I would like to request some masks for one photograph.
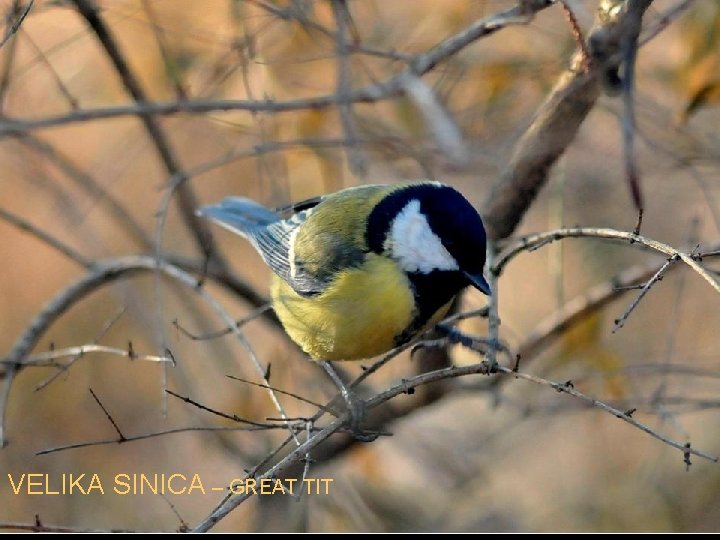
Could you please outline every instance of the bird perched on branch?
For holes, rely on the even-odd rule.
[[[272,305],[287,333],[311,357],[323,361],[367,359],[385,352],[414,338],[444,317],[456,295],[468,285],[490,295],[490,288],[483,275],[486,245],[485,229],[477,211],[457,190],[445,184],[427,181],[393,185],[369,185],[350,188],[297,204],[289,209],[295,213],[287,218],[247,198],[229,197],[217,204],[203,207],[197,213],[248,239],[274,273],[271,286]]]

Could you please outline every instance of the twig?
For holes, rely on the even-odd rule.
[[[30,36],[29,33],[20,29],[23,39],[29,43],[34,50],[37,56],[48,71],[52,77],[58,90],[66,100],[72,110],[76,110],[80,109],[78,100],[74,97],[65,84],[52,64],[47,58],[45,53]]]
[[[286,395],[304,403],[309,404],[327,413],[333,414],[332,410],[321,404],[294,393],[280,389],[277,387],[268,385],[268,384],[254,382],[246,379],[228,374],[225,376],[230,379],[261,388],[269,389],[269,388],[279,394]]]
[[[80,352],[72,357],[69,362],[61,366],[51,375],[39,383],[36,384],[34,390],[38,391],[46,387],[69,369],[77,361],[84,356],[86,351],[81,348]],[[96,335],[92,344],[96,346],[98,342],[122,316],[126,312],[126,307],[122,306],[118,311],[115,316],[108,320]],[[141,355],[138,359],[140,359],[144,359]],[[122,351],[123,353],[127,353],[129,351]]]
[[[439,149],[452,165],[459,167],[467,165],[470,156],[469,151],[461,130],[457,123],[439,100],[433,89],[418,77],[408,73],[401,81],[405,92],[409,99],[420,113],[428,130],[432,135]]]
[[[0,48],[7,43],[10,38],[14,36],[19,29],[22,23],[29,13],[34,4],[34,0],[29,0],[24,9],[18,13],[18,17],[10,24],[8,26],[6,30],[5,35],[0,42]],[[13,11],[19,11],[20,2],[16,0]]]
[[[561,7],[566,19],[570,25],[573,37],[582,54],[582,60],[585,71],[589,71],[590,67],[591,56],[586,44],[583,34],[578,21],[570,6],[568,5],[567,0],[561,0],[560,3]]]
[[[237,432],[251,432],[269,430],[287,430],[286,426],[268,424],[262,427],[258,426],[245,427],[225,426],[204,426],[177,428],[131,436],[127,436],[124,440],[112,439],[78,443],[54,447],[41,450],[35,453],[36,456],[44,455],[72,449],[77,449],[98,446],[114,445],[159,437],[174,434],[190,432],[216,432],[220,431]]]
[[[11,41],[9,45],[5,50],[3,54],[3,60],[2,71],[0,75],[0,111],[5,111],[5,103],[7,94],[11,84],[14,73],[18,40],[16,39]],[[13,4],[8,9],[6,16],[6,21],[9,27],[11,17],[20,9],[20,0],[13,0]]]
[[[177,532],[186,532],[189,530],[189,526],[187,522],[183,518],[176,508],[172,503],[167,497],[166,495],[161,492],[160,494],[164,501],[167,503],[171,510],[177,518],[180,524]]]
[[[166,74],[170,80],[175,89],[175,93],[178,100],[184,100],[188,98],[187,94],[182,81],[179,75],[179,69],[177,63],[172,57],[167,45],[163,28],[159,23],[154,9],[151,3],[147,0],[142,0],[143,9],[148,19],[161,55]]]
[[[642,46],[653,39],[664,30],[676,19],[693,4],[695,0],[683,0],[675,6],[671,8],[660,16],[660,18],[655,27],[650,30],[647,34],[641,38],[638,45]]]
[[[666,444],[681,451],[685,454],[687,452],[713,462],[718,462],[718,457],[714,456],[702,451],[691,448],[688,443],[681,443],[659,433],[649,426],[634,419],[631,415],[626,412],[613,407],[602,401],[584,394],[575,389],[572,385],[556,383],[527,373],[517,372],[503,366],[498,366],[498,371],[522,379],[553,388],[555,391],[566,393],[618,418],[635,427]]]
[[[543,319],[525,339],[518,348],[518,354],[522,359],[523,363],[531,361],[538,356],[569,329],[618,298],[628,290],[632,290],[631,284],[644,283],[664,265],[666,261],[662,263],[654,262],[643,265],[636,265],[625,270],[608,281],[595,286],[585,293],[580,295],[565,303],[562,307]],[[493,379],[493,385],[498,385],[507,379]],[[668,271],[679,267],[671,266]]]
[[[188,397],[182,396],[166,388],[166,392],[176,398],[197,408],[223,418],[239,423],[241,423],[256,427],[267,427],[269,424],[252,421],[234,414],[230,415],[204,405]]]
[[[639,235],[644,209],[643,196],[640,184],[640,177],[635,150],[636,119],[634,98],[635,88],[635,68],[638,46],[637,42],[641,27],[639,23],[634,25],[624,34],[621,46],[624,68],[622,82],[622,91],[624,110],[622,118],[623,150],[626,179],[630,188],[633,203],[638,215],[638,219],[634,232]]]
[[[357,176],[364,177],[367,172],[367,158],[357,146],[357,132],[351,104],[348,98],[351,90],[351,76],[349,60],[348,27],[351,22],[351,15],[346,0],[330,0],[336,25],[336,45],[337,61],[336,90],[338,97],[340,118],[343,130],[348,143],[346,149],[350,171]]]
[[[28,356],[16,363],[17,366],[40,366],[57,365],[56,360],[61,358],[82,356],[93,353],[100,353],[121,356],[134,360],[154,362],[165,362],[172,363],[172,357],[168,355],[156,355],[140,354],[124,349],[102,345],[93,344],[84,345],[53,350]],[[0,364],[9,364],[10,360],[0,360]]]
[[[141,531],[126,529],[101,529],[79,528],[37,524],[15,523],[9,522],[0,522],[0,530],[21,530],[42,533],[100,533],[140,533]]]
[[[184,336],[194,341],[203,341],[210,340],[225,336],[233,332],[233,327],[226,327],[220,330],[215,331],[200,335],[194,334],[182,326],[177,320],[173,320],[172,323]],[[271,309],[271,304],[268,303],[253,310],[247,315],[235,321],[235,326],[239,328],[264,314]]]
[[[499,299],[498,274],[491,270],[488,274],[491,291],[488,306],[488,332],[491,343],[496,344],[500,344],[499,335],[501,322],[499,315]],[[487,267],[492,268],[496,254],[496,248],[494,242],[490,240],[487,245],[487,259],[486,263]],[[495,366],[497,363],[495,346],[491,346],[487,354],[487,359],[490,366]]]
[[[639,294],[621,316],[615,320],[612,333],[615,333],[623,327],[627,319],[634,309],[638,306],[640,302],[649,291],[654,284],[661,280],[666,271],[670,268],[670,266],[679,260],[679,256],[671,256],[666,262],[642,287]]]
[[[89,388],[89,392],[95,401],[101,409],[117,433],[119,437],[118,442],[123,442],[127,440],[117,424],[109,412],[92,389],[93,388]]]
[[[68,157],[48,142],[30,133],[21,133],[16,137],[19,142],[33,149],[49,160],[67,177],[83,189],[94,202],[106,202],[110,215],[142,249],[148,250],[153,246],[147,234],[134,218],[111,193],[98,183],[90,174],[83,170]]]
[[[0,219],[5,221],[34,236],[38,239],[64,255],[69,259],[83,267],[87,268],[91,268],[94,264],[92,260],[84,256],[53,236],[22,218],[0,207]]]
[[[632,244],[637,243],[671,257],[678,257],[713,287],[716,291],[720,293],[720,285],[717,278],[713,276],[689,254],[681,252],[671,246],[637,234],[608,228],[578,227],[562,229],[530,235],[524,237],[518,241],[512,242],[505,247],[494,263],[493,271],[499,274],[510,260],[520,253],[538,245],[567,238],[592,238],[624,242]]]
[[[173,255],[167,256],[167,262],[188,271],[199,273],[203,270],[206,275],[215,280],[237,295],[246,300],[252,305],[258,307],[267,305],[267,299],[261,296],[248,284],[236,275],[225,268],[219,268],[212,260],[208,267],[202,269],[196,260]],[[26,231],[86,269],[92,268],[96,262],[83,256],[58,239],[16,215],[0,208],[0,218]],[[279,322],[272,312],[265,311],[266,319],[278,326]]]
[[[489,315],[489,308],[486,306],[481,308],[464,312],[460,312],[449,316],[442,320],[440,324],[446,324],[446,325],[470,318],[480,317],[481,318],[487,318]]]

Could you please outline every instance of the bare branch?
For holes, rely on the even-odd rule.
[[[615,322],[612,331],[614,333],[624,326],[624,324],[631,313],[649,291],[654,284],[661,280],[663,276],[671,266],[674,263],[680,258],[672,255],[666,262],[643,286],[640,292],[623,314]]]
[[[109,29],[101,18],[94,0],[73,0],[79,12],[96,35],[113,64],[125,87],[138,105],[142,106],[146,104],[148,100],[138,81],[131,71],[126,60]],[[211,233],[206,223],[202,222],[195,214],[195,210],[198,206],[198,202],[194,194],[189,187],[184,187],[177,191],[182,215],[188,227],[194,235],[199,246],[206,258],[219,256],[215,248]],[[169,176],[182,175],[182,168],[176,156],[171,148],[170,143],[157,120],[151,114],[140,112],[140,117],[147,132],[154,145]]]
[[[465,142],[460,128],[439,100],[433,90],[418,77],[408,74],[402,81],[403,87],[407,95],[421,114],[426,126],[432,135],[441,152],[445,155],[452,164],[459,167],[467,164],[469,159],[469,151]]]
[[[72,365],[84,356],[84,351],[81,347],[81,352],[73,356],[70,361],[58,367],[56,371],[45,379],[35,385],[35,391],[39,391],[47,386],[72,367]],[[92,345],[97,345],[98,341],[107,333],[126,311],[126,307],[122,306],[115,315],[104,324],[93,340]],[[129,351],[123,351],[123,353],[128,353],[129,357]],[[143,358],[141,354],[140,358]]]
[[[632,245],[636,243],[650,248],[671,257],[677,257],[697,273],[717,291],[720,292],[720,282],[695,260],[694,256],[680,251],[668,245],[634,233],[605,228],[578,227],[557,230],[527,236],[506,246],[496,260],[492,272],[501,273],[505,265],[516,255],[527,250],[531,251],[556,240],[567,238],[591,238],[618,241]]]
[[[5,35],[0,42],[0,48],[7,43],[7,41],[15,35],[19,29],[22,23],[29,13],[34,4],[34,0],[28,0],[27,4],[22,9],[19,0],[15,0],[13,5],[12,12],[17,13],[15,20],[10,23],[6,29]]]
[[[204,426],[177,428],[170,429],[126,437],[122,440],[116,439],[118,438],[95,441],[77,443],[49,448],[36,452],[36,456],[44,455],[69,450],[99,446],[114,445],[121,444],[165,436],[173,434],[192,432],[252,432],[270,430],[287,430],[286,424],[278,425],[269,424],[262,427],[257,426],[245,427],[223,426]]]
[[[118,224],[139,246],[146,250],[151,248],[152,244],[147,234],[125,207],[108,191],[102,186],[90,174],[79,167],[67,156],[46,141],[30,133],[23,133],[16,136],[19,142],[31,148],[52,162],[60,171],[84,190],[94,201],[106,203],[110,214]]]
[[[357,133],[351,103],[348,98],[351,90],[351,76],[349,60],[348,27],[352,21],[347,0],[332,0],[331,4],[336,24],[337,77],[336,90],[340,103],[339,108],[340,118],[347,142],[346,152],[347,152],[349,168],[353,174],[363,177],[367,172],[367,158],[357,146]]]
[[[559,80],[537,113],[536,118],[517,143],[510,162],[486,200],[483,213],[490,238],[497,240],[506,238],[512,234],[548,177],[549,170],[572,142],[581,125],[600,95],[607,71],[617,67],[616,55],[621,51],[620,42],[641,25],[643,12],[648,8],[653,0],[641,0],[625,3],[621,0],[613,0],[612,5],[624,4],[628,9],[611,9],[604,3],[600,5],[596,24],[587,39],[591,56],[588,70],[584,69],[584,54],[582,49],[576,53],[570,68]]]
[[[83,267],[89,268],[94,264],[93,261],[85,257],[67,245],[43,230],[20,217],[4,209],[0,208],[0,218],[24,231],[25,231],[64,255],[69,259]]]
[[[192,290],[209,305],[234,332],[240,343],[247,352],[258,372],[263,376],[264,371],[248,342],[235,323],[233,319],[224,309],[206,290],[197,288],[197,281],[189,274],[177,267],[166,263],[158,263],[154,258],[145,256],[131,256],[105,260],[97,263],[79,280],[62,291],[45,306],[35,317],[17,340],[4,360],[6,366],[4,374],[5,381],[0,400],[0,447],[6,442],[5,427],[5,418],[10,391],[15,375],[23,366],[22,362],[51,324],[71,307],[90,293],[118,279],[122,279],[146,272],[160,272]],[[282,408],[273,393],[269,390],[271,398],[281,412]]]
[[[89,392],[97,404],[101,409],[110,423],[118,434],[119,438],[118,441],[122,442],[126,440],[126,438],[113,418],[92,389],[93,388],[89,388]]]
[[[636,118],[634,97],[635,93],[635,66],[638,48],[638,37],[640,33],[642,22],[642,12],[638,17],[632,20],[628,30],[621,38],[621,50],[623,62],[622,94],[623,98],[624,112],[622,119],[623,148],[626,179],[630,188],[633,204],[638,213],[638,221],[634,233],[640,233],[644,208],[643,197],[640,182],[640,174],[638,168],[635,147]]]
[[[182,396],[176,393],[171,390],[167,389],[166,392],[180,400],[193,406],[217,416],[234,421],[235,422],[245,424],[256,427],[265,427],[269,424],[252,421],[233,414],[231,415],[211,408],[200,403],[188,397]]]
[[[557,383],[499,365],[494,366],[498,373],[525,380],[551,388],[556,391],[566,393],[618,418],[666,444],[681,451],[684,457],[688,453],[715,462],[719,461],[716,457],[669,438],[659,433],[650,427],[634,419],[631,415],[617,409],[601,401],[586,395],[576,390],[570,385]],[[490,374],[489,367],[485,361],[468,366],[452,367],[421,374],[405,380],[369,398],[365,403],[367,408],[371,409],[399,395],[409,393],[410,389],[442,380],[476,374]],[[259,480],[276,477],[289,466],[294,463],[340,429],[350,420],[348,412],[343,417],[336,419],[262,474],[253,477]],[[227,497],[204,519],[192,530],[195,532],[207,532],[239,505],[250,497],[253,493],[244,493]]]
[[[202,100],[162,102],[150,102],[141,99],[133,105],[88,109],[54,117],[50,116],[35,120],[23,120],[4,118],[0,120],[0,136],[91,120],[137,115],[145,117],[181,113],[203,113],[217,111],[243,110],[250,112],[269,112],[278,113],[312,109],[316,110],[336,106],[341,103],[336,94],[312,98],[281,101],[265,100]],[[402,92],[402,79],[409,74],[421,76],[435,68],[438,64],[479,39],[511,25],[530,23],[534,14],[553,5],[557,0],[532,0],[530,13],[517,6],[475,22],[462,31],[446,39],[425,53],[415,56],[406,69],[385,81],[352,91],[345,101],[356,103],[370,103],[396,96]],[[75,0],[85,2],[89,0]]]
[[[38,524],[13,523],[7,522],[0,522],[0,530],[16,530],[43,533],[93,533],[136,533],[141,531],[126,529],[100,529],[80,528]]]

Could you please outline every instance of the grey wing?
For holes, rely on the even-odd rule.
[[[323,279],[309,274],[299,265],[295,265],[292,244],[299,226],[305,221],[312,211],[312,206],[297,213],[288,219],[283,220],[277,214],[254,201],[240,197],[227,197],[218,204],[205,206],[198,210],[199,215],[210,219],[221,226],[248,239],[271,269],[291,286],[298,293],[305,296],[313,295],[323,291],[327,284]]]
[[[321,278],[308,273],[300,264],[296,264],[295,256],[293,252],[293,241],[299,227],[307,218],[313,210],[309,209],[298,213],[286,220],[281,220],[264,227],[258,228],[253,231],[251,241],[256,247],[267,264],[299,294],[305,296],[310,296],[321,293],[327,287],[327,282]]]

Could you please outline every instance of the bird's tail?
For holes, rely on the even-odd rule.
[[[253,229],[269,225],[281,219],[277,214],[258,203],[250,199],[242,197],[227,197],[218,203],[201,207],[197,212],[198,216],[209,218],[221,226],[235,233],[247,238],[252,235]]]

